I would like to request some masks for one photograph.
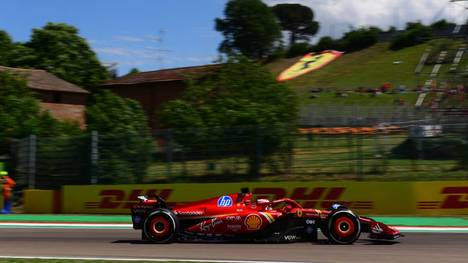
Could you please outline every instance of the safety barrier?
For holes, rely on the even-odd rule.
[[[47,190],[40,190],[31,189],[27,190],[24,190],[23,195],[24,206],[23,208],[26,213],[45,213],[49,214],[54,213],[60,213],[61,211],[60,204],[61,206],[61,199],[60,197],[61,191]]]
[[[128,214],[131,206],[136,202],[137,196],[142,195],[153,196],[157,194],[172,204],[203,199],[226,193],[238,192],[241,187],[249,187],[257,198],[277,199],[287,197],[297,200],[305,207],[322,209],[330,207],[334,203],[342,203],[362,215],[468,215],[468,181],[412,182],[310,182],[269,182],[183,184],[137,185],[104,185],[64,186],[61,191],[61,196],[51,191],[25,190],[25,211],[29,213],[48,213],[52,211],[58,212],[59,208],[57,204],[61,199],[62,213],[109,214]]]

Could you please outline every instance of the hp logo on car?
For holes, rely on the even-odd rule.
[[[222,196],[218,199],[217,204],[217,206],[220,207],[231,207],[233,203],[232,198],[229,196]]]

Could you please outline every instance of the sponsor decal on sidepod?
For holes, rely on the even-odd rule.
[[[263,222],[262,221],[261,217],[255,214],[251,214],[246,217],[245,222],[244,222],[247,228],[247,230],[257,230],[261,228]]]
[[[231,207],[233,203],[233,201],[231,197],[229,196],[222,196],[218,199],[217,204],[217,206],[220,207]]]

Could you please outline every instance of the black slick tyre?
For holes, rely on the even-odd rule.
[[[330,215],[328,219],[327,226],[326,235],[329,240],[333,243],[337,244],[348,245],[354,243],[359,237],[361,232],[360,223],[358,217],[353,213],[349,210],[338,210]]]
[[[143,228],[143,236],[149,241],[155,243],[169,243],[173,241],[176,237],[177,233],[179,229],[179,223],[177,218],[171,210],[165,209],[157,209],[149,214],[144,223]]]

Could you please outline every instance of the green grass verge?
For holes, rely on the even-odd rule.
[[[248,175],[248,160],[244,157],[235,157],[214,159],[175,161],[170,163],[160,162],[155,162],[150,165],[146,179],[148,183],[163,182],[228,182],[252,180],[269,181],[284,181],[297,180],[301,181],[320,180],[362,180],[385,181],[456,180],[468,180],[467,171],[459,168],[459,160],[428,160],[396,159],[391,157],[391,150],[408,138],[403,133],[395,135],[340,136],[299,136],[294,138],[294,147],[292,152],[273,156],[266,160],[263,165],[261,178],[253,178]]]
[[[359,86],[379,88],[383,83],[388,82],[413,88],[419,84],[423,84],[428,77],[426,74],[431,72],[433,65],[426,65],[419,76],[415,74],[415,69],[422,55],[427,48],[435,49],[443,43],[447,49],[452,49],[448,52],[456,52],[456,47],[460,44],[460,40],[438,39],[423,44],[406,48],[396,51],[389,50],[387,43],[379,43],[369,48],[354,53],[346,54],[326,67],[317,71],[302,76],[285,83],[302,94],[311,88],[323,88],[330,91],[347,90],[353,90]],[[297,61],[300,57],[288,59],[282,59],[266,65],[274,74],[278,74],[285,69]],[[447,78],[451,79],[454,77],[448,74],[451,63],[447,63],[441,68],[440,73],[441,78]],[[458,72],[462,71],[468,62],[466,59],[462,61],[457,69]],[[397,64],[393,62],[401,61]]]

